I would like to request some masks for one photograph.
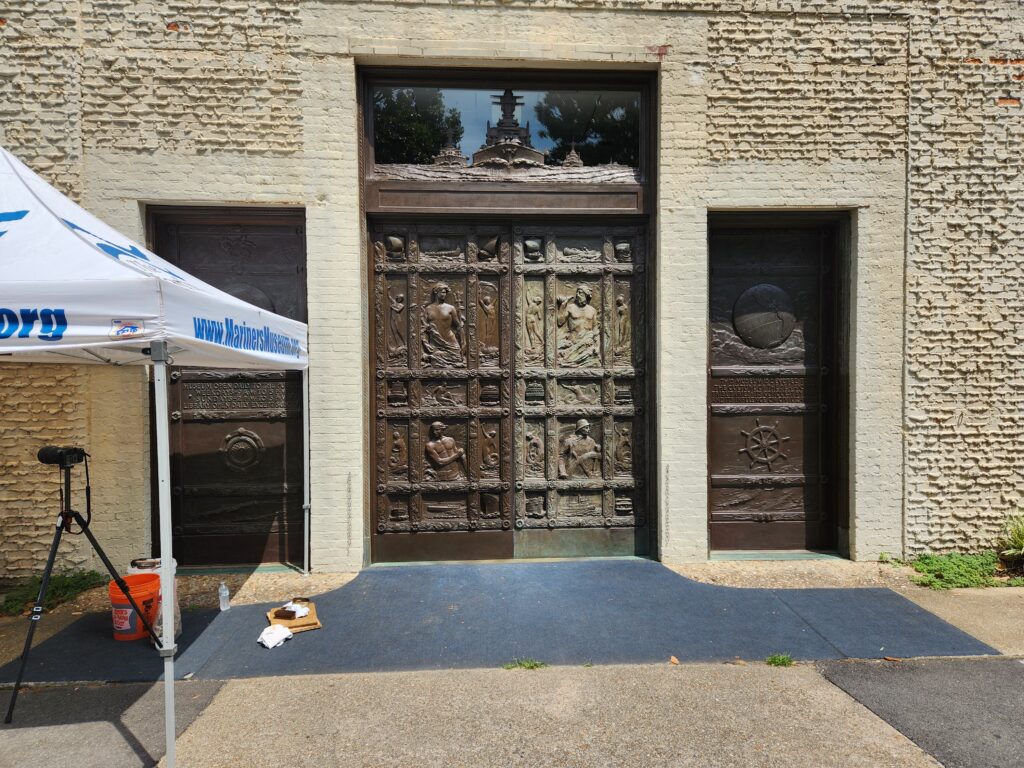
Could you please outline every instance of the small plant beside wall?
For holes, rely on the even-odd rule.
[[[55,574],[51,577],[44,604],[45,610],[50,610],[63,603],[69,602],[85,591],[106,585],[109,577],[96,571],[74,571],[62,574]],[[28,612],[31,608],[38,594],[41,581],[41,576],[35,576],[16,585],[6,591],[6,596],[0,604],[0,615],[13,616]]]
[[[997,543],[1000,561],[1007,572],[1024,574],[1024,514],[1011,516],[1007,519],[1002,536]]]
[[[918,585],[940,590],[956,588],[1010,586],[1015,587],[1024,587],[1024,515],[1011,515],[1005,522],[1002,534],[996,543],[996,551],[967,554],[954,553],[921,555],[909,563],[920,575],[911,579]]]
[[[975,554],[924,554],[909,563],[921,575],[912,578],[913,583],[939,590],[956,588],[989,587],[997,585],[995,573],[999,561],[995,551]]]

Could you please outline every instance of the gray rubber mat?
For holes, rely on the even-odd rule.
[[[255,643],[265,624],[266,606],[238,606],[223,614],[186,613],[176,674],[215,679],[254,676],[385,670],[494,667],[516,658],[533,658],[552,664],[651,663],[675,656],[682,661],[755,660],[777,652],[802,660],[996,654],[991,648],[888,589],[763,590],[724,587],[689,581],[655,562],[640,560],[596,560],[540,563],[426,565],[370,568],[343,587],[315,598],[323,629],[298,635],[278,648],[268,651]],[[160,662],[144,642],[125,644],[111,640],[107,616],[85,617],[33,650],[27,680],[150,680],[160,674]],[[11,663],[0,670],[0,681],[11,681],[16,671]]]

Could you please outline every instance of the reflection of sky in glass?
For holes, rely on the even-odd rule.
[[[500,105],[492,104],[492,95],[500,95],[501,90],[441,89],[442,96],[446,111],[452,107],[460,111],[464,132],[460,147],[462,153],[469,157],[484,144],[488,119],[493,126],[501,117]],[[514,94],[525,103],[516,109],[516,117],[520,124],[530,123],[533,146],[541,151],[550,150],[555,144],[549,139],[543,139],[538,136],[539,127],[536,120],[535,106],[545,95],[545,91],[518,91]]]
[[[594,147],[603,159],[595,162],[622,162],[632,164],[637,163],[639,94],[635,91],[568,89],[564,90],[514,90],[515,98],[522,104],[515,109],[515,116],[521,127],[529,124],[532,146],[543,152],[558,151],[559,161],[567,146],[549,138],[541,138],[540,133],[547,130],[537,119],[536,107],[550,99],[555,109],[553,130],[566,142],[576,133],[577,147]],[[459,149],[468,158],[481,149],[485,142],[488,122],[494,126],[501,118],[500,98],[503,88],[439,88],[427,86],[391,86],[379,89],[388,92],[405,91],[424,103],[436,105],[436,96],[440,94],[444,112],[458,110],[463,131]],[[410,162],[402,159],[403,148],[400,143],[391,147],[387,160],[378,155],[378,162]],[[429,162],[421,155],[425,148],[433,155],[429,138],[426,148],[417,147],[419,162]],[[568,110],[566,114],[559,114],[558,107]],[[444,139],[438,138],[438,151]],[[431,130],[439,130],[435,123]]]

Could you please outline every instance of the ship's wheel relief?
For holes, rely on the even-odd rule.
[[[758,464],[766,465],[771,472],[773,468],[772,463],[780,459],[784,460],[788,458],[787,454],[782,452],[783,444],[790,440],[790,436],[780,437],[777,427],[778,422],[770,426],[760,424],[759,419],[755,419],[755,426],[751,431],[741,430],[741,435],[747,440],[744,448],[739,449],[738,453],[746,453],[750,463],[751,468]]]
[[[265,453],[265,448],[263,440],[258,434],[244,428],[240,428],[226,435],[219,450],[223,462],[227,468],[237,471],[245,471],[254,467],[262,461]]]

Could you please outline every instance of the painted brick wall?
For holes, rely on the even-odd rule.
[[[34,454],[43,444],[82,445],[87,433],[86,379],[80,366],[39,366],[7,365],[1,370],[0,401],[0,556],[0,579],[24,577],[38,573],[45,564],[60,503],[59,499],[60,477],[56,468],[38,463]],[[87,542],[73,535],[61,546],[59,566],[66,568],[91,566]],[[72,493],[76,508],[84,513],[83,482],[77,482]],[[82,473],[76,471],[76,481],[84,480]]]
[[[1024,108],[1024,6],[1018,3],[950,0],[935,18],[915,18],[912,48],[911,146],[906,338],[906,484],[907,546],[910,552],[974,547],[995,537],[1007,512],[1024,503],[1024,232]]]
[[[65,192],[74,196],[80,188],[81,134],[81,109],[79,84],[81,49],[78,34],[78,5],[61,0],[41,0],[33,3],[32,13],[26,13],[26,3],[0,2],[0,106],[0,143]]]
[[[367,313],[358,194],[356,63],[480,66],[639,67],[659,70],[658,356],[660,466],[651,474],[660,495],[662,553],[669,559],[700,559],[705,554],[703,365],[706,322],[707,208],[832,206],[855,209],[857,392],[854,554],[971,547],[989,539],[1024,490],[1019,447],[1024,409],[1021,131],[1024,124],[1024,10],[1012,0],[535,0],[313,1],[45,0],[29,3],[0,2],[0,142],[114,225],[141,239],[140,202],[303,205],[306,209],[313,368],[314,566],[323,569],[357,568],[364,556]],[[148,548],[148,469],[128,456],[145,452],[148,418],[143,374],[60,369],[60,384],[73,396],[67,414],[55,412],[53,372],[4,367],[0,367],[0,498],[4,526],[20,527],[37,549],[50,533],[35,524],[36,507],[49,491],[31,456],[40,443],[84,441],[104,457],[108,533],[120,563]],[[88,398],[120,387],[139,404],[118,415],[110,401]],[[21,573],[39,563],[1,549],[0,573]],[[37,380],[47,395],[29,404],[25,390]],[[124,451],[114,433],[135,435]]]
[[[712,17],[709,21],[708,150],[713,161],[746,160],[832,161],[837,159],[882,160],[903,156],[906,143],[906,25],[898,21],[881,21],[871,17],[841,18],[801,15],[771,17],[752,15]]]

